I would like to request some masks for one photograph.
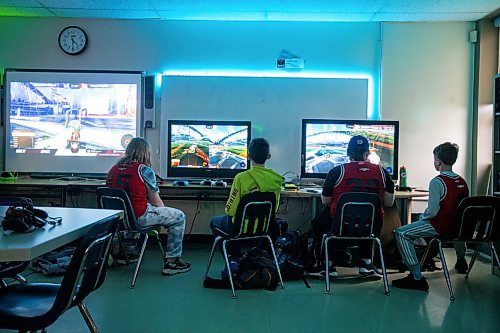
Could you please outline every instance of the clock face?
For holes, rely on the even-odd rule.
[[[62,50],[68,54],[75,55],[81,53],[85,48],[87,44],[87,36],[85,32],[80,28],[76,26],[70,26],[63,29],[59,35],[59,45]]]

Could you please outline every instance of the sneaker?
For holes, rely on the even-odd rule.
[[[464,259],[466,258],[459,258],[461,259],[457,259],[457,261],[454,267],[458,274],[466,274],[469,268],[466,260]]]
[[[331,266],[329,268],[329,276],[332,278],[337,278],[338,276],[338,274],[336,268],[337,267]],[[321,273],[324,277],[326,273],[324,269]]]
[[[392,286],[403,289],[409,289],[421,291],[427,291],[429,290],[429,286],[426,280],[427,279],[423,277],[422,279],[418,280],[414,279],[411,273],[408,276],[404,278],[398,279],[392,281]]]
[[[324,268],[322,267],[324,266],[316,266],[314,267],[308,271],[306,273],[307,276],[320,277],[324,277],[326,273]],[[337,278],[338,276],[338,274],[336,268],[337,267],[331,266],[329,268],[329,276],[333,278]]]
[[[125,256],[122,254],[120,254],[113,257],[114,262],[115,262],[119,265],[125,265],[127,264]],[[139,254],[135,253],[127,253],[127,258],[128,256],[129,263],[134,263],[138,262],[139,258]]]
[[[178,258],[173,262],[164,261],[163,269],[162,274],[168,276],[187,272],[191,270],[191,264],[183,262],[182,259]]]
[[[361,260],[359,266],[359,274],[365,276],[374,276],[381,277],[381,274],[377,270],[373,264],[368,264],[363,260]]]

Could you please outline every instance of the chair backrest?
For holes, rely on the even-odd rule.
[[[55,321],[62,313],[71,307],[79,304],[93,291],[99,288],[104,281],[105,277],[109,254],[113,235],[119,222],[119,217],[111,217],[103,220],[93,225],[80,242],[73,255],[63,279],[59,290],[53,305],[46,317],[47,323]]]
[[[276,196],[275,192],[261,192],[257,191],[245,195],[241,198],[237,208],[236,213],[233,219],[234,226],[234,230],[239,230],[238,234],[234,235],[239,238],[265,235],[268,233],[269,225],[275,219]]]
[[[372,235],[378,237],[380,233],[382,225],[382,218],[381,199],[378,194],[367,192],[348,192],[342,194],[339,199],[336,207],[334,219],[332,225],[332,233],[337,236],[352,237],[368,237]]]
[[[122,221],[122,225],[123,229],[134,230],[138,230],[137,219],[128,195],[124,190],[116,188],[106,187],[98,187],[96,192],[97,194],[97,202],[98,208],[120,210],[124,210],[124,218]]]
[[[488,196],[473,196],[463,199],[460,203],[457,212],[457,240],[473,242],[485,242],[490,240],[494,231],[494,227],[497,219],[500,218],[500,197]]]

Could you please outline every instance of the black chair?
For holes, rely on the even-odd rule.
[[[370,241],[378,245],[383,275],[384,288],[386,296],[390,294],[381,243],[379,238],[382,226],[381,201],[380,197],[376,194],[367,192],[349,192],[341,195],[337,204],[336,210],[331,232],[323,234],[322,247],[325,251],[325,273],[326,293],[330,293],[329,264],[329,254],[328,245],[329,241],[334,239],[341,240],[351,240]]]
[[[24,331],[30,331],[43,330],[53,323],[67,310],[77,305],[88,327],[91,332],[99,332],[87,309],[83,302],[86,297],[101,286],[104,281],[105,277],[110,246],[115,229],[119,219],[115,217],[106,219],[93,225],[84,237],[75,251],[63,279],[60,284],[48,283],[37,283],[15,284],[10,285],[5,288],[0,289],[0,328]]]
[[[9,262],[4,262],[0,263],[0,288],[6,287],[7,285],[6,279],[11,279],[16,280],[21,283],[27,283],[27,280],[20,274],[29,266],[29,261],[11,261]]]
[[[468,271],[465,277],[467,279],[474,264],[480,248],[480,244],[485,243],[490,245],[493,260],[500,266],[500,262],[493,241],[495,231],[494,227],[499,217],[500,209],[500,197],[486,196],[473,196],[465,198],[461,201],[457,210],[456,224],[458,228],[457,232],[455,233],[456,237],[448,238],[438,236],[431,239],[421,260],[420,265],[422,266],[428,254],[429,250],[434,242],[438,242],[439,255],[442,265],[444,275],[450,295],[450,300],[455,300],[452,288],[450,277],[442,247],[443,243],[458,242],[465,242],[469,244],[478,244],[470,262]]]
[[[211,265],[218,243],[222,240],[222,246],[225,263],[228,270],[228,274],[233,295],[233,298],[237,298],[233,282],[231,269],[227,252],[227,245],[232,242],[246,240],[267,239],[269,243],[271,250],[277,269],[282,290],[284,286],[274,247],[271,239],[268,234],[270,224],[275,220],[276,195],[272,192],[255,192],[244,195],[240,200],[233,220],[235,233],[223,236],[217,236],[214,241],[209,258],[205,274],[205,278],[208,276]]]
[[[6,279],[11,279],[19,281],[21,283],[25,283],[28,281],[20,274],[29,266],[29,261],[11,261],[9,262],[0,262],[0,288],[7,286]],[[0,206],[9,206],[16,201],[20,197],[8,197],[0,196]]]
[[[143,240],[138,260],[135,268],[130,287],[134,288],[147,243],[148,237],[148,232],[153,232],[158,240],[163,257],[165,257],[165,252],[162,246],[160,237],[158,231],[156,230],[157,226],[152,226],[142,227],[137,223],[137,219],[128,195],[124,190],[115,188],[105,187],[99,187],[97,190],[97,203],[99,208],[121,210],[123,210],[125,216],[119,226],[120,231],[138,232],[142,236]],[[130,263],[128,255],[125,246],[124,246],[121,232],[117,232],[120,247],[125,255],[126,265]]]

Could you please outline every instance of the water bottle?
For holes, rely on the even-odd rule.
[[[405,166],[401,166],[399,170],[400,178],[400,187],[407,187],[407,171]]]

